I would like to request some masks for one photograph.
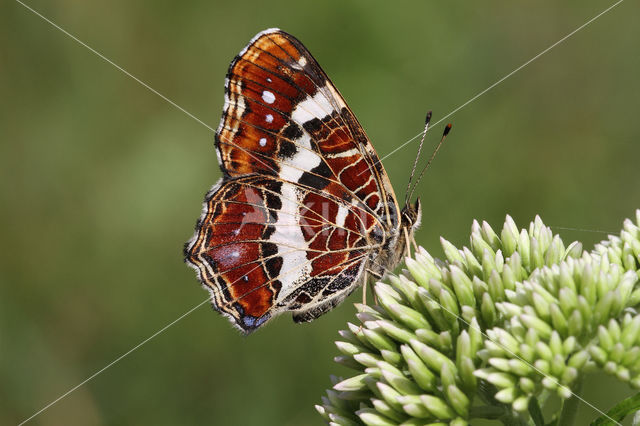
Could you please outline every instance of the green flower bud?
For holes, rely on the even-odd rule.
[[[565,370],[565,362],[564,364],[565,357],[561,354],[556,353],[554,355],[550,365],[551,367],[551,372],[554,377],[561,377]]]
[[[402,305],[398,303],[392,303],[387,306],[389,313],[398,321],[411,329],[428,328],[429,324],[423,315],[415,310],[409,307]]]
[[[577,370],[581,370],[589,358],[589,354],[586,350],[582,350],[572,355],[569,359],[567,364],[568,366]]]
[[[575,309],[571,314],[568,321],[568,330],[569,334],[575,336],[579,336],[582,334],[584,327],[584,322],[583,317],[579,310]]]
[[[366,367],[372,367],[377,366],[377,363],[382,360],[381,356],[376,355],[366,352],[361,352],[353,355],[353,359],[363,366]]]
[[[541,375],[546,375],[550,374],[551,370],[550,363],[549,361],[541,359],[536,359],[533,364],[538,373],[543,374]]]
[[[427,287],[428,278],[431,274],[428,273],[426,265],[418,262],[410,258],[405,258],[405,264],[412,276],[417,282],[421,287]]]
[[[545,339],[549,338],[552,330],[550,326],[546,323],[540,319],[536,317],[531,315],[523,314],[519,318],[522,323],[527,327],[535,331],[541,338]]]
[[[402,372],[397,369],[387,362],[382,361],[378,365],[385,379],[395,390],[404,395],[411,394],[417,394],[421,393],[419,387],[403,375]]]
[[[333,389],[340,391],[355,391],[364,390],[367,386],[364,380],[368,375],[366,374],[361,374],[356,376],[346,379],[334,385]]]
[[[450,263],[456,263],[463,264],[464,260],[459,250],[451,243],[447,240],[441,237],[440,242],[444,252],[447,259]]]
[[[376,387],[378,391],[381,398],[392,408],[397,411],[402,411],[402,406],[399,402],[399,399],[402,395],[389,385],[383,382],[376,382]]]
[[[533,269],[530,262],[531,256],[531,239],[527,231],[523,229],[519,234],[518,243],[518,251],[520,254],[523,266],[528,269]]]
[[[486,380],[490,383],[494,385],[499,388],[507,388],[515,386],[516,381],[515,377],[508,373],[495,372],[487,375]]]
[[[507,215],[503,229],[501,232],[501,237],[502,245],[504,252],[507,257],[514,253],[516,249],[518,244],[518,240],[519,232],[517,227],[515,223],[511,217]]]
[[[568,246],[563,259],[572,258],[577,259],[581,257],[583,250],[582,244],[578,241],[574,241]]]
[[[336,425],[343,426],[356,426],[359,424],[358,423],[346,417],[338,415],[330,415],[331,422]],[[367,423],[365,422],[366,424],[371,425],[378,425],[383,426],[386,424],[384,423],[379,422],[375,422]]]
[[[449,405],[443,400],[437,397],[430,395],[421,395],[420,398],[424,406],[438,419],[444,420],[453,418],[455,417],[455,413]]]
[[[519,376],[526,376],[534,373],[534,371],[529,363],[523,361],[519,359],[509,359],[508,362],[508,370],[515,374]]]
[[[557,392],[560,397],[566,399],[570,398],[573,394],[573,393],[568,387],[564,386],[560,386],[557,388]]]
[[[497,313],[496,307],[489,293],[485,293],[482,297],[481,305],[480,310],[483,322],[489,326],[494,325],[497,320],[498,316],[498,311]]]
[[[601,348],[596,346],[589,346],[588,350],[591,356],[598,364],[603,365],[607,362],[608,354],[608,352]]]
[[[619,342],[614,344],[613,348],[609,351],[609,360],[610,360],[616,363],[620,363],[624,355],[625,349],[621,342],[620,344]]]
[[[465,261],[464,266],[467,273],[471,276],[482,276],[483,271],[480,263],[473,254],[467,247],[463,247],[462,251]]]
[[[525,362],[531,363],[535,360],[536,352],[534,346],[533,346],[526,344],[521,344],[519,348],[519,352],[521,357]]]
[[[499,401],[503,403],[508,404],[512,403],[516,398],[518,396],[518,392],[515,388],[511,387],[509,388],[503,389],[495,394],[494,398]]]
[[[461,381],[462,386],[464,387],[465,391],[472,392],[476,390],[477,384],[477,380],[475,374],[474,376],[475,367],[473,359],[464,357],[460,362],[458,366],[458,371]]]
[[[493,249],[490,244],[483,239],[480,232],[472,232],[470,240],[471,244],[471,248],[474,255],[478,258],[482,258],[483,254],[485,250],[494,256],[495,253]]]
[[[362,331],[367,340],[371,345],[379,350],[385,350],[396,351],[396,346],[392,339],[391,339],[381,332],[376,331],[364,327]]]
[[[516,273],[508,263],[505,263],[502,272],[502,284],[505,290],[513,290],[515,287],[517,279],[516,277]],[[514,253],[512,257],[516,255],[518,253]]]
[[[522,392],[531,394],[535,391],[536,387],[534,381],[531,379],[527,377],[521,377],[518,381],[519,388],[520,388]]]
[[[338,356],[334,357],[334,362],[335,362],[349,368],[356,370],[361,370],[361,365],[351,356],[347,356],[341,355],[343,356]]]
[[[444,355],[430,347],[415,339],[410,341],[411,347],[427,366],[434,372],[440,372],[443,368],[445,364],[449,367],[450,371],[455,372],[456,370],[454,363]]]
[[[454,385],[448,385],[445,390],[445,394],[451,406],[455,411],[458,415],[466,417],[470,406],[470,401],[463,391]]]
[[[460,304],[464,305],[475,306],[475,299],[473,294],[471,281],[469,279],[458,267],[451,266],[451,278],[454,290]]]
[[[550,245],[549,246],[545,255],[545,259],[544,263],[547,265],[553,265],[559,263],[562,259],[565,253],[565,249],[561,239],[558,235],[555,235]]]
[[[558,304],[553,303],[549,305],[549,313],[551,324],[555,330],[559,333],[564,336],[568,335],[568,322]]]
[[[361,409],[356,412],[357,414],[364,423],[369,426],[391,426],[396,425],[396,422],[380,414],[373,409]]]
[[[640,366],[640,347],[635,346],[625,351],[622,361],[622,364],[630,367],[634,369],[634,370],[638,368],[637,366]]]
[[[388,404],[384,401],[376,398],[372,398],[371,400],[374,410],[391,420],[393,420],[397,423],[399,423],[406,419],[406,416],[399,412],[395,410]]]
[[[556,379],[548,375],[544,377],[543,378],[541,382],[543,387],[544,387],[549,390],[556,390],[558,386],[558,383]]]
[[[629,348],[634,345],[637,340],[638,336],[640,332],[640,314],[633,319],[631,323],[626,326],[622,332],[621,337],[621,342],[625,348]]]
[[[352,343],[340,341],[336,341],[335,344],[339,351],[345,355],[350,356],[367,350],[364,347],[356,345]]]
[[[567,317],[577,308],[578,304],[577,295],[574,290],[569,288],[563,287],[558,292],[559,305],[565,317]]]
[[[399,366],[400,364],[403,360],[401,354],[400,354],[394,350],[393,351],[389,350],[384,350],[384,349],[380,351],[380,352],[384,361],[385,361],[395,366]]]
[[[403,405],[403,410],[408,414],[413,417],[422,418],[427,418],[432,417],[432,413],[424,404],[418,396],[409,397],[405,396],[400,398],[400,400]]]
[[[445,317],[452,323],[457,320],[460,313],[459,307],[457,301],[450,292],[443,289],[442,288],[439,294],[439,299],[442,306],[445,311]]]
[[[520,396],[513,401],[512,406],[515,411],[519,412],[523,412],[527,410],[529,403],[529,398],[525,396]]]
[[[416,336],[408,329],[401,325],[396,322],[389,320],[379,320],[377,323],[384,332],[390,337],[395,340],[403,343],[407,343]]]
[[[630,379],[630,373],[628,369],[624,367],[620,366],[617,370],[615,374],[618,379],[624,382],[628,382]]]
[[[457,419],[453,419],[449,424],[449,426],[468,426],[469,424],[468,422],[463,419],[459,418],[455,418]],[[444,423],[440,423],[436,424],[432,424],[428,426],[448,426]]]

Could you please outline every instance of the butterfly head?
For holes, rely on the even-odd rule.
[[[401,228],[406,228],[409,234],[412,239],[414,233],[420,226],[422,217],[421,206],[420,198],[417,198],[415,204],[407,203],[401,212]]]

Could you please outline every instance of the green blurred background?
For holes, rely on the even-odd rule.
[[[182,263],[182,244],[191,236],[204,194],[220,175],[211,131],[12,0],[0,4],[0,353],[0,423],[15,425],[207,298],[191,270]],[[95,1],[32,1],[28,4],[215,129],[222,109],[224,76],[230,61],[260,29],[279,26],[304,42],[347,99],[382,156],[421,131],[426,110],[432,109],[436,121],[613,3],[602,1],[544,1],[532,3],[331,1],[327,2]],[[613,231],[640,206],[640,54],[640,3],[628,0],[452,116],[454,130],[419,188],[425,219],[417,241],[440,257],[439,235],[459,245],[466,244],[473,217],[499,228],[508,212],[522,227],[538,214],[568,242],[578,239],[588,248]],[[321,423],[313,407],[329,384],[329,374],[345,374],[332,360],[337,332],[352,317],[359,294],[312,324],[296,325],[286,315],[246,339],[207,306],[201,307],[35,418],[33,424],[300,425]],[[608,378],[594,377],[588,381],[583,397],[604,410],[633,391]],[[401,198],[415,150],[415,143],[383,162]],[[579,425],[594,417],[594,411],[583,405]],[[441,124],[427,141],[429,153],[442,129]]]

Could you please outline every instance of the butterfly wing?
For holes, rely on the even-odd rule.
[[[216,145],[222,170],[228,177],[254,173],[273,175],[285,180],[309,186],[322,191],[334,191],[337,186],[345,188],[358,200],[362,201],[370,211],[380,217],[388,229],[397,228],[398,204],[385,171],[364,131],[340,94],[308,50],[294,37],[278,29],[270,29],[258,34],[230,65],[225,86],[225,103],[223,115],[216,137]]]
[[[368,241],[366,229],[374,226],[375,218],[362,209],[347,205],[331,194],[321,194],[300,186],[270,176],[250,175],[224,181],[207,195],[203,215],[197,225],[195,237],[185,247],[187,262],[196,269],[199,279],[210,292],[215,309],[228,316],[243,332],[251,332],[279,313],[293,310],[296,321],[308,321],[322,314],[340,301],[356,288],[367,258],[375,247]]]
[[[216,146],[224,180],[207,194],[202,216],[196,227],[196,233],[185,248],[187,262],[197,270],[199,279],[211,293],[214,307],[227,316],[245,333],[254,330],[280,312],[293,311],[295,321],[310,321],[335,306],[359,285],[364,270],[388,244],[388,238],[398,226],[398,206],[386,174],[363,130],[341,96],[305,47],[292,36],[275,29],[259,33],[230,65],[225,86],[225,105],[220,125],[216,134]]]

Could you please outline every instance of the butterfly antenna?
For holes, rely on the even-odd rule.
[[[416,188],[423,176],[426,171],[429,167],[444,142],[452,127],[450,122],[445,128],[442,136],[440,141],[434,150],[431,157],[425,166],[422,170],[411,191],[411,192],[407,197],[407,201],[412,197],[414,192]]]
[[[405,205],[409,198],[408,196],[411,185],[416,169],[418,161],[420,157],[423,145],[429,126],[432,115],[432,111],[429,111],[426,116],[425,122],[425,126],[414,162],[410,176],[405,194]]]

